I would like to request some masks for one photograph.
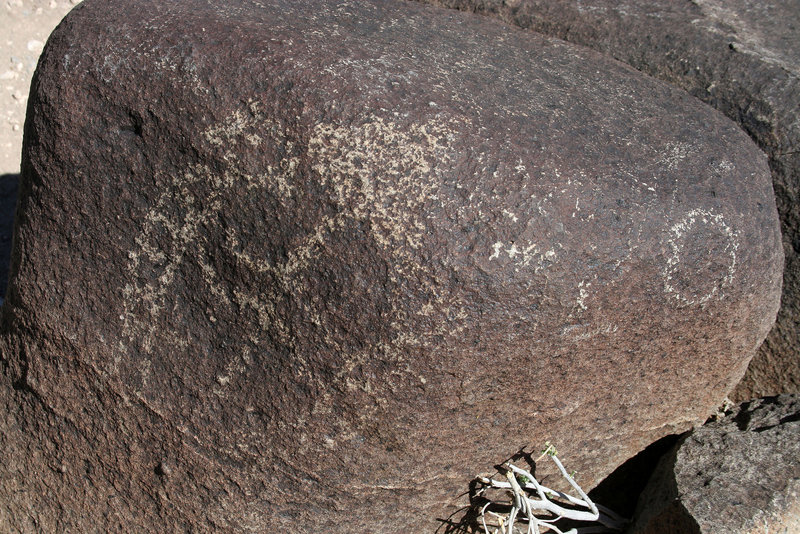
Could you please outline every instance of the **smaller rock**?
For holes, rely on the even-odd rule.
[[[163,461],[157,465],[155,469],[155,473],[161,477],[168,477],[172,471],[169,465]]]
[[[708,423],[685,437],[661,461],[640,499],[631,534],[693,533],[712,534],[788,534],[800,532],[800,398],[794,394],[753,400],[739,405],[720,419]]]

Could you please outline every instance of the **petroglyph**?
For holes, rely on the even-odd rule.
[[[405,278],[422,284],[421,291],[427,294],[429,303],[413,313],[423,317],[434,304],[441,305],[444,297],[437,286],[425,281],[430,279],[430,267],[416,257],[415,251],[421,247],[429,232],[427,214],[444,208],[440,193],[444,178],[441,171],[448,169],[455,156],[451,143],[457,126],[453,121],[432,120],[424,124],[415,124],[401,128],[391,119],[373,117],[357,125],[320,124],[314,130],[309,143],[309,155],[314,164],[313,169],[325,185],[331,186],[342,213],[356,220],[369,220],[370,237],[395,260],[388,278],[399,286]],[[370,350],[388,361],[398,362],[401,347],[426,345],[428,339],[441,335],[456,335],[460,327],[440,324],[426,336],[409,338],[400,332],[390,341]],[[364,363],[367,353],[351,355],[336,377],[345,381],[348,389],[369,387],[369,381],[357,386],[345,377],[355,368]],[[397,325],[409,320],[408,313],[391,300],[391,315]],[[459,310],[454,310],[456,322],[466,316]]]
[[[657,163],[657,164],[665,166],[669,169],[673,169],[683,161],[692,156],[696,153],[696,147],[685,143],[675,143],[667,146],[667,151]]]
[[[168,317],[176,312],[178,304],[171,300],[181,269],[195,267],[202,273],[203,286],[196,291],[213,295],[219,306],[253,311],[262,330],[282,332],[281,341],[290,345],[291,338],[274,307],[274,294],[230,291],[221,281],[219,274],[210,260],[218,254],[206,240],[209,228],[219,224],[218,216],[233,189],[259,190],[273,198],[284,200],[291,198],[293,191],[291,184],[297,171],[296,148],[277,124],[266,117],[257,103],[250,102],[246,110],[238,110],[226,120],[207,129],[202,136],[213,146],[223,148],[226,167],[221,174],[204,165],[196,165],[175,176],[156,176],[157,181],[163,182],[162,191],[144,218],[144,231],[134,239],[138,249],[131,250],[127,267],[129,282],[123,289],[122,339],[114,355],[111,372],[118,373],[126,354],[133,349],[145,357],[164,347],[184,351],[189,349],[191,332],[166,332],[158,327],[160,317]],[[252,236],[239,236],[232,228],[218,233],[226,235],[225,250],[253,272],[287,272],[287,266],[271,265],[262,258],[253,258],[244,245]],[[236,145],[241,142],[267,150],[281,149],[285,156],[276,167],[269,166],[260,174],[249,174],[237,160]],[[261,336],[253,334],[239,353],[233,355],[220,371],[215,390],[219,395],[235,374],[245,372],[250,352],[263,341]],[[142,390],[135,393],[146,397],[147,378],[153,366],[139,365],[139,377]],[[217,323],[215,314],[208,309],[208,322]],[[286,263],[291,270],[291,259]]]
[[[248,245],[260,236],[242,235],[240,230],[230,227],[213,231],[220,224],[217,215],[233,190],[247,189],[285,204],[297,193],[299,167],[298,146],[276,122],[265,116],[260,104],[252,102],[224,120],[206,129],[202,136],[211,146],[221,150],[226,167],[221,174],[205,166],[194,167],[175,177],[158,177],[167,184],[145,217],[145,231],[135,239],[137,249],[130,252],[127,268],[130,281],[124,288],[125,308],[121,316],[123,339],[116,351],[111,371],[117,374],[124,357],[131,350],[138,351],[148,364],[137,367],[139,386],[145,390],[152,367],[147,356],[167,348],[188,351],[190,333],[158,331],[159,318],[175,313],[177,304],[170,300],[181,269],[189,264],[199,267],[204,285],[195,290],[213,295],[219,305],[251,314],[258,327],[217,372],[214,390],[220,397],[239,374],[247,373],[249,354],[263,346],[267,332],[271,341],[292,350],[292,332],[277,308],[282,296],[302,289],[318,256],[325,251],[326,243],[353,221],[369,220],[370,237],[395,258],[389,277],[398,284],[403,278],[426,279],[426,267],[413,256],[427,235],[426,210],[442,207],[438,192],[442,180],[438,169],[447,167],[453,158],[451,125],[444,121],[415,124],[403,131],[388,119],[374,117],[360,125],[318,124],[312,131],[306,149],[314,165],[311,171],[323,186],[332,191],[338,212],[320,217],[319,222],[277,260]],[[224,284],[211,258],[222,255],[233,259],[240,271],[269,276],[270,286],[234,288]],[[285,155],[259,173],[248,172],[237,156],[236,148],[239,143]],[[399,337],[384,344],[380,351],[389,360],[396,359],[398,344],[425,343],[420,339],[410,340]],[[325,309],[308,308],[299,312],[325,330]],[[398,324],[406,320],[405,312],[393,305],[390,313]],[[343,370],[351,371],[366,355],[355,354]],[[205,233],[224,235],[222,243],[206,243]],[[434,286],[425,286],[433,303],[442,301]],[[215,325],[218,318],[209,310],[208,321]],[[152,396],[158,392],[136,391],[139,396]],[[450,325],[430,334],[442,334]],[[334,347],[337,341],[326,339]]]
[[[489,257],[490,260],[499,259],[501,255],[506,256],[511,260],[524,268],[533,265],[534,273],[537,273],[551,265],[557,260],[558,256],[554,246],[548,250],[543,250],[535,243],[527,243],[518,247],[516,243],[511,243],[507,245],[503,242],[497,242],[492,245],[492,251]]]
[[[412,125],[407,133],[396,127],[391,121],[376,117],[360,126],[337,126],[324,124],[317,126],[309,143],[309,155],[315,163],[313,167],[325,184],[332,184],[341,206],[347,206],[357,220],[369,217],[373,223],[372,235],[385,249],[400,253],[407,247],[415,249],[420,247],[426,228],[424,213],[426,205],[440,205],[438,191],[441,181],[436,172],[436,166],[448,166],[454,157],[448,145],[453,136],[453,128],[448,124],[433,121],[423,125]]]
[[[210,173],[209,168],[199,167],[186,171],[183,175],[173,177],[144,220],[145,231],[134,239],[139,249],[129,252],[128,272],[130,282],[122,289],[126,305],[121,319],[123,323],[123,334],[130,342],[141,343],[141,350],[148,354],[157,335],[155,323],[150,318],[170,313],[169,289],[174,282],[176,272],[188,254],[196,255],[195,250],[200,226],[208,223],[213,213],[219,209],[217,190],[205,201],[205,208],[200,208],[197,199],[192,192],[198,182],[204,182]],[[171,208],[180,198],[184,208],[183,214],[177,215]],[[124,347],[120,347],[114,358],[115,368],[119,363]],[[213,269],[204,263],[203,268],[210,278],[214,277]],[[174,344],[185,349],[186,341],[176,337]],[[217,286],[211,284],[212,290]]]
[[[737,267],[738,233],[727,224],[722,216],[703,209],[694,209],[670,228],[668,243],[670,251],[661,273],[664,285],[664,291],[679,302],[681,306],[698,305],[704,304],[713,298],[721,298],[723,289],[733,282]],[[704,277],[698,278],[694,273],[695,287],[698,279],[705,281],[705,285],[691,293],[686,290],[684,279],[690,279],[689,275],[683,275],[681,271],[685,268],[685,255],[692,249],[697,256],[697,246],[693,243],[705,243],[714,248],[713,256],[709,250],[703,251],[710,257],[728,257],[726,264],[712,263],[702,258],[692,258],[691,264],[693,269],[704,269]]]
[[[502,234],[489,237],[475,230],[457,236],[482,246],[474,248],[475,260],[496,269],[528,270],[532,276],[561,260],[565,250],[555,237],[564,234],[563,223],[552,214],[583,211],[583,204],[567,190],[560,197],[531,179],[522,160],[514,167],[524,192],[483,191],[476,187],[463,195],[464,205],[448,206],[444,201],[462,186],[447,173],[460,156],[453,143],[459,120],[436,117],[410,124],[389,113],[346,124],[322,123],[308,127],[303,141],[264,111],[262,105],[251,101],[225,119],[207,128],[201,135],[222,168],[195,165],[174,176],[156,176],[163,187],[146,214],[144,228],[129,256],[121,338],[110,370],[124,378],[136,394],[156,410],[177,405],[172,392],[150,386],[150,377],[164,366],[154,355],[197,350],[197,333],[173,318],[186,309],[172,295],[184,293],[182,275],[199,272],[197,293],[214,299],[205,309],[208,329],[224,331],[219,316],[231,315],[252,323],[246,338],[233,341],[226,352],[207,359],[204,367],[182,369],[186,390],[197,388],[224,400],[234,388],[268,372],[286,372],[318,395],[315,405],[328,402],[332,391],[355,395],[367,392],[375,402],[361,413],[363,420],[376,416],[388,394],[375,387],[391,375],[393,382],[423,384],[425,380],[404,358],[410,350],[428,350],[448,337],[463,336],[470,319],[454,290],[437,284],[433,266],[418,255],[430,245],[432,215],[449,209],[454,219],[468,223],[503,220]],[[719,295],[732,281],[736,266],[736,235],[719,215],[696,209],[670,229],[670,254],[662,273],[665,291],[682,305],[701,304]],[[356,228],[359,242],[388,260],[385,281],[378,282],[383,316],[388,327],[364,345],[349,348],[338,321],[342,312],[324,297],[311,297],[321,268]],[[241,191],[289,215],[309,187],[319,187],[327,206],[289,237],[246,233],[244,226],[224,225],[220,212],[238,206]],[[708,232],[731,259],[720,274],[718,265],[708,265],[715,282],[700,294],[687,293],[680,269],[692,234]],[[316,376],[309,349],[297,346],[294,316],[313,326],[317,341],[339,357],[328,377]],[[589,308],[596,286],[589,279],[576,282],[573,311],[577,316]],[[449,318],[409,335],[403,326],[427,319],[433,309]],[[499,172],[485,154],[475,151],[475,176]],[[387,292],[409,290],[425,296],[410,309]],[[286,354],[278,370],[262,370],[264,355],[277,350]],[[240,159],[241,148],[268,153],[261,168]],[[227,272],[240,273],[246,284],[223,280],[217,262],[220,257],[231,263]],[[616,333],[616,326],[569,333],[576,339]],[[356,276],[336,288],[366,298]],[[250,436],[251,430],[239,427],[232,435]],[[269,235],[268,221],[254,228]],[[134,369],[125,360],[140,362]],[[221,236],[209,243],[208,235]]]
[[[587,309],[586,303],[586,299],[589,295],[588,289],[591,284],[591,282],[580,281],[579,286],[579,294],[578,298],[576,302],[579,307],[583,310]]]

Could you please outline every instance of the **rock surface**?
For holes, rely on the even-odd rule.
[[[631,534],[679,533],[692,534],[792,534],[800,531],[800,399],[792,394],[777,397],[758,399],[738,406],[724,417],[695,430],[677,445],[661,462],[640,500],[636,523],[631,529]]]
[[[11,279],[2,317],[3,376],[0,391],[0,522],[20,531],[163,531],[428,532],[464,502],[468,480],[527,445],[553,441],[587,489],[648,443],[705,419],[739,377],[774,320],[779,294],[781,248],[769,171],[762,153],[733,123],[683,92],[585,49],[454,11],[395,1],[354,2],[86,0],[64,20],[45,47],[31,91]]]
[[[775,326],[760,349],[743,380],[731,395],[736,401],[788,392],[800,393],[800,287],[800,173],[800,23],[800,3],[794,0],[699,0],[680,2],[662,0],[421,0],[429,3],[492,15],[519,26],[593,48],[625,62],[650,75],[677,85],[723,112],[741,126],[769,156],[781,224],[785,257],[782,303]]]

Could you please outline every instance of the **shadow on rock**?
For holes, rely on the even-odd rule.
[[[8,279],[12,242],[14,219],[20,174],[5,174],[0,176],[0,298],[4,300]]]

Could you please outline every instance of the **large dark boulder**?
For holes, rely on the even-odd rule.
[[[625,62],[650,75],[677,85],[723,112],[742,127],[768,155],[780,216],[786,262],[783,277],[782,304],[774,327],[752,362],[743,380],[731,394],[732,398],[740,400],[788,392],[800,393],[800,286],[800,104],[800,3],[794,0],[701,0],[676,2],[667,0],[421,0],[428,3],[491,15],[518,26],[587,46]]]
[[[703,420],[736,382],[775,318],[782,265],[777,215],[766,159],[735,124],[685,93],[593,52],[462,13],[402,2],[189,1],[86,0],[63,21],[46,46],[31,91],[10,286],[3,312],[0,456],[0,518],[17,531],[175,531],[428,532],[458,507],[472,477],[527,445],[553,441],[587,489],[646,444]]]
[[[640,499],[635,522],[629,534],[793,534],[800,531],[800,402],[795,394],[775,397],[758,399],[736,406],[722,417],[695,430],[681,440],[661,461]]]

